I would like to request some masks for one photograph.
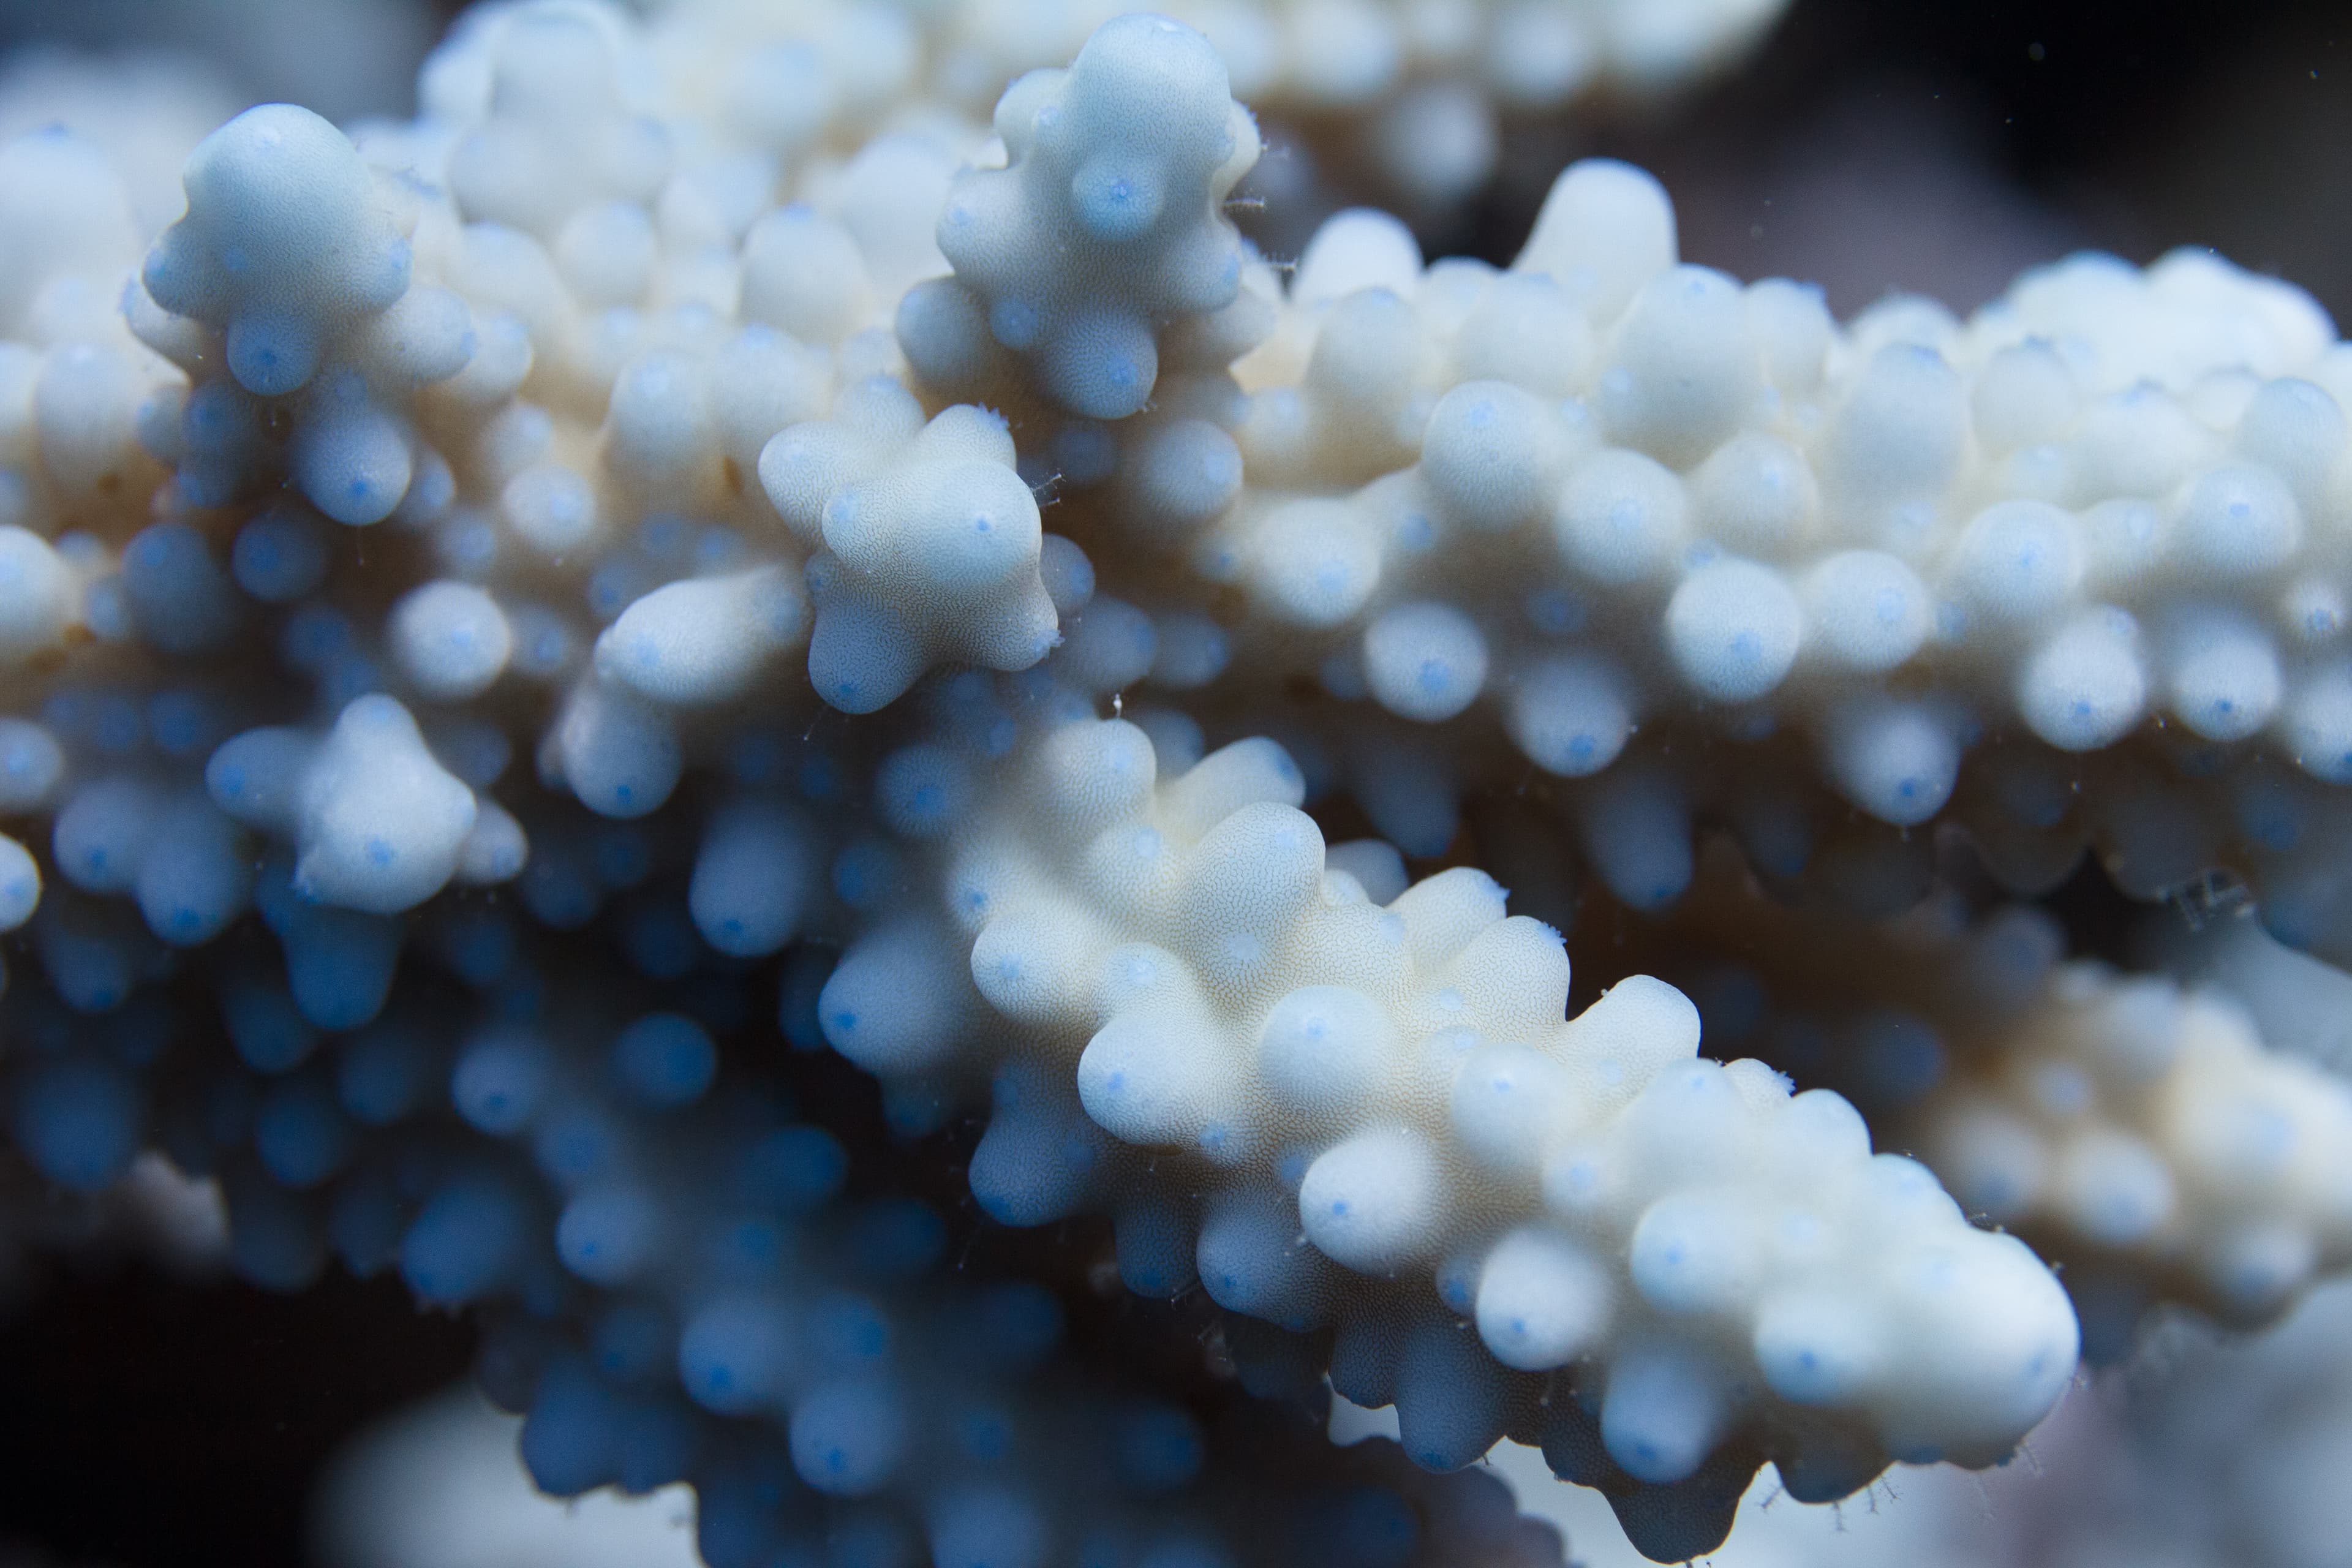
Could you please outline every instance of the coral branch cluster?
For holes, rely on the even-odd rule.
[[[1410,229],[1352,209],[1330,219],[1286,276],[1244,240],[1227,208],[1261,150],[1255,91],[1276,109],[1404,116],[1541,108],[1604,58],[1638,81],[1751,30],[1768,6],[1301,6],[1187,19],[677,5],[643,26],[574,0],[488,5],[461,23],[424,79],[423,113],[348,136],[287,106],[248,110],[189,161],[186,214],[145,247],[121,190],[87,145],[39,135],[0,153],[0,921],[21,934],[2,1073],[14,1153],[48,1182],[109,1189],[146,1149],[218,1176],[249,1278],[296,1289],[330,1261],[397,1272],[425,1301],[476,1310],[527,1460],[550,1490],[696,1481],[712,1568],[783,1562],[1557,1562],[1482,1476],[1425,1476],[1378,1448],[1329,1451],[1299,1410],[1395,1405],[1404,1452],[1423,1471],[1458,1471],[1503,1436],[1538,1444],[1663,1561],[1709,1550],[1766,1459],[1804,1500],[1845,1496],[1894,1462],[1997,1463],[2156,1300],[2188,1300],[2240,1322],[2352,1258],[2352,1095],[2264,1044],[2242,1011],[2162,979],[2059,963],[2065,940],[2045,915],[1988,912],[1979,887],[2031,900],[2095,851],[2126,892],[2242,880],[2277,938],[2326,956],[2352,952],[2346,660],[2348,358],[2299,293],[2214,260],[2078,258],[2030,277],[1970,321],[1902,299],[1833,322],[1817,293],[1677,261],[1674,211],[1647,175],[1603,160],[1565,172],[1510,266],[1424,259]]]

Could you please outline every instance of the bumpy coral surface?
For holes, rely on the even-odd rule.
[[[2063,929],[2044,911],[2015,904],[1974,916],[1951,887],[1890,921],[1766,909],[1725,855],[1708,866],[1705,887],[1669,921],[1642,931],[1643,953],[1691,988],[1711,1039],[1761,1051],[1806,1083],[1836,1087],[1937,1172],[1972,1215],[2023,1233],[2063,1268],[2092,1348],[2104,1360],[2129,1350],[2135,1321],[2156,1297],[2190,1302],[2226,1323],[2263,1323],[2286,1310],[2313,1279],[2352,1259],[2352,1084],[2308,1060],[2293,1014],[2315,1001],[2310,980],[2273,974],[2257,993],[2246,976],[2126,973],[2067,954]],[[2233,944],[2273,968],[2294,959],[2252,931]],[[2238,995],[2264,994],[2268,1005],[2249,1008]]]
[[[185,215],[149,242],[96,153],[59,132],[0,153],[0,793],[8,1127],[15,1156],[62,1188],[104,1192],[148,1149],[223,1183],[241,1271],[296,1289],[334,1260],[490,1322],[483,1374],[551,1491],[696,1482],[709,1563],[1556,1563],[1560,1544],[1462,1469],[1509,1435],[1609,1497],[1635,1542],[1664,1561],[1711,1549],[1761,1462],[1802,1500],[1849,1496],[1893,1463],[1998,1464],[2152,1301],[2258,1321],[2352,1257],[2352,1096],[2221,1000],[2078,963],[2048,917],[1989,906],[2047,894],[2091,852],[2132,896],[2242,881],[2274,936],[2326,956],[2352,951],[2345,551],[2352,364],[2309,300],[2206,256],[2062,262],[1969,320],[1900,300],[1841,326],[1808,288],[1680,265],[1665,194],[1639,170],[1594,160],[1563,172],[1515,262],[1426,261],[1403,224],[1364,209],[1333,217],[1286,275],[1242,241],[1224,206],[1260,144],[1248,108],[1545,107],[1598,66],[1654,84],[1757,24],[1759,6],[1328,7],[1012,28],[990,10],[674,5],[643,25],[577,0],[525,0],[473,12],[426,68],[418,121],[346,133],[289,105],[239,115],[188,160]],[[1403,1449],[1330,1451],[1291,1415],[1339,1394],[1397,1410]]]

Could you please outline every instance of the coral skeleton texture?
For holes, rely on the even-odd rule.
[[[289,1291],[339,1266],[480,1318],[483,1380],[550,1492],[693,1483],[710,1566],[1559,1563],[1562,1543],[1474,1463],[1507,1436],[1607,1497],[1633,1542],[1663,1562],[1711,1551],[1760,1464],[1801,1501],[1850,1497],[1892,1464],[1996,1465],[2158,1305],[2260,1325],[2352,1258],[2352,1089],[2270,1043],[2296,1004],[2235,1005],[2181,962],[2132,973],[2079,958],[2044,899],[2092,858],[2129,898],[2242,892],[2273,944],[2352,956],[2352,355],[2310,299],[2205,254],[2060,261],[1968,319],[1904,298],[1838,323],[1811,288],[1681,264],[1666,193],[1622,163],[1568,167],[1510,265],[1424,257],[1403,220],[1352,207],[1281,266],[1231,221],[1267,110],[1314,136],[1389,148],[1394,193],[1426,208],[1474,191],[1514,123],[1592,90],[1655,94],[1733,55],[1773,17],[1763,1],[1202,5],[1149,16],[1084,4],[494,3],[469,12],[424,69],[416,120],[342,129],[287,104],[238,114],[187,157],[184,216],[151,234],[101,153],[60,130],[0,154],[0,921],[11,937],[0,1078],[10,1160],[85,1194],[170,1166],[221,1184],[237,1270]],[[1401,1444],[1332,1447],[1319,1420],[1332,1395],[1396,1410]]]

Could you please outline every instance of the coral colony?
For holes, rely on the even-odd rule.
[[[1473,1463],[1507,1435],[1609,1498],[1635,1543],[1663,1561],[1710,1550],[1761,1463],[1800,1500],[1850,1496],[1894,1463],[1994,1466],[2159,1303],[2258,1325],[2352,1257],[2352,1095],[2215,992],[2079,960],[2044,896],[2092,855],[2128,896],[2239,887],[2279,943],[2352,954],[2349,353],[2305,295],[2202,255],[2061,262],[1968,320],[1904,299],[1840,325],[1808,288],[1680,265],[1666,195],[1622,163],[1567,168],[1510,266],[1423,258],[1401,221],[1350,208],[1277,268],[1227,217],[1262,145],[1247,100],[1378,147],[1424,200],[1483,179],[1508,114],[1668,84],[1755,35],[1770,5],[1201,7],[1190,21],[1037,7],[676,4],[640,22],[577,0],[526,0],[472,12],[425,70],[419,119],[345,132],[288,105],[240,114],[186,161],[186,214],[150,241],[96,150],[53,132],[0,152],[0,918],[14,930],[1,1069],[11,1155],[58,1187],[99,1194],[154,1152],[223,1184],[244,1275],[290,1290],[339,1266],[479,1315],[483,1378],[551,1492],[693,1481],[710,1565],[1558,1564],[1562,1543]],[[1395,1410],[1402,1443],[1331,1447],[1314,1418],[1331,1394]]]

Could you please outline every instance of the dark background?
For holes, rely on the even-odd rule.
[[[2352,5],[2296,0],[2145,0],[2139,4],[1986,4],[1978,0],[1797,0],[1759,66],[1709,94],[1682,130],[1601,139],[1609,148],[1650,162],[1683,205],[1685,253],[1748,277],[1774,271],[1825,282],[1840,312],[1851,312],[1894,287],[1934,294],[1964,311],[1998,293],[2018,268],[2087,245],[2145,262],[2180,244],[2211,246],[2243,265],[2293,279],[2343,321],[2352,306]]]
[[[1542,132],[1491,199],[1432,242],[1507,257],[1559,162],[1603,151],[1654,167],[1676,195],[1685,256],[1748,277],[1780,273],[1822,282],[1843,314],[1896,289],[1926,292],[1966,310],[1995,294],[2020,268],[2091,245],[2144,262],[2178,244],[2200,244],[2304,285],[2343,321],[2352,298],[2352,4],[2282,0],[1990,4],[1969,0],[1799,0],[1756,61],[1727,81],[1641,123],[1580,121]],[[413,1310],[396,1284],[338,1281],[291,1301],[237,1286],[178,1284],[134,1265],[58,1270],[0,1318],[0,1568],[13,1561],[162,1568],[211,1562],[287,1568],[300,1562],[302,1509],[319,1466],[340,1440],[376,1415],[458,1376],[471,1352],[463,1326]],[[0,79],[20,48],[172,47],[207,56],[240,99],[295,98],[338,118],[404,111],[415,64],[456,6],[333,0],[0,0]]]

